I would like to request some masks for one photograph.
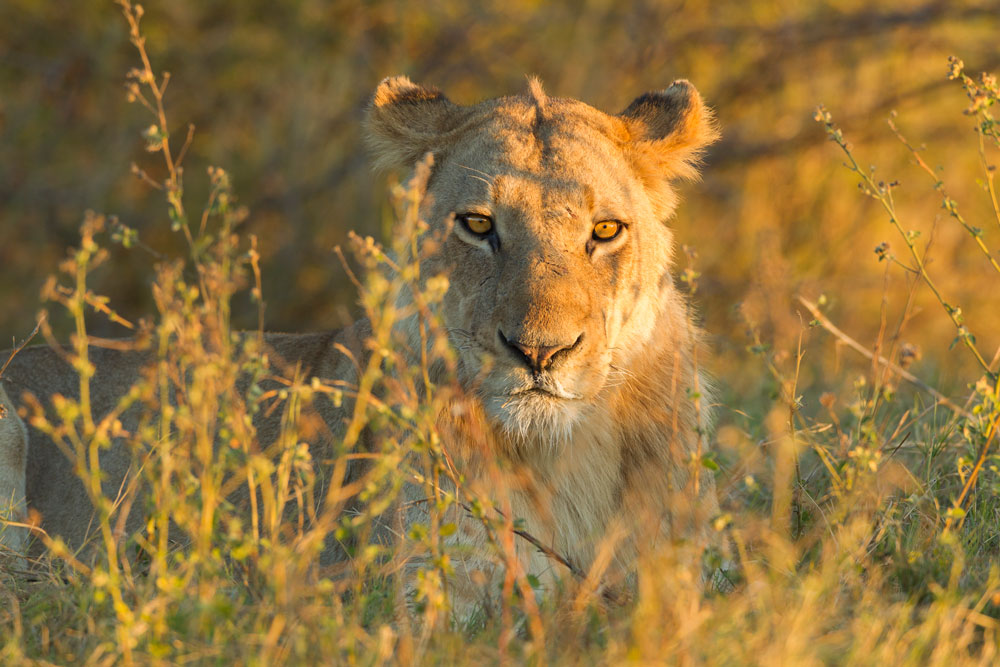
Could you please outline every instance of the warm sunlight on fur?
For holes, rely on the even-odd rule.
[[[462,421],[484,416],[486,425],[457,425],[467,435],[451,445],[467,457],[463,473],[481,469],[494,457],[506,463],[516,516],[526,518],[529,532],[546,538],[584,568],[592,561],[595,546],[612,524],[640,519],[659,526],[655,533],[669,539],[671,522],[694,511],[692,503],[677,502],[699,445],[696,427],[708,417],[689,396],[704,385],[694,361],[701,340],[671,274],[673,242],[667,223],[676,202],[670,183],[677,177],[694,177],[694,161],[717,135],[711,114],[692,85],[683,80],[637,99],[621,115],[608,115],[576,100],[549,98],[534,78],[525,93],[464,107],[452,103],[441,92],[398,77],[385,80],[376,92],[366,125],[378,165],[406,167],[428,151],[435,157],[421,217],[448,235],[422,267],[423,274],[448,277],[441,313],[458,357],[458,378],[475,400]],[[696,513],[703,524],[717,510],[710,481]],[[616,233],[603,240],[593,230],[604,221],[617,221]],[[479,234],[467,223],[468,216],[491,221]],[[486,442],[475,446],[473,431],[484,433]],[[645,522],[642,535],[653,539]]]
[[[1000,0],[624,2],[294,2],[79,0],[70,3],[0,3],[0,273],[0,378],[0,664],[121,665],[917,665],[963,667],[1000,665],[1000,82],[997,77]]]
[[[435,91],[399,77],[383,81],[374,95],[366,123],[377,164],[410,168],[428,152],[435,158],[424,169],[422,217],[430,226],[429,238],[444,237],[430,252],[421,251],[420,273],[428,279],[447,280],[440,315],[458,360],[457,373],[465,395],[442,414],[443,443],[469,490],[509,508],[530,533],[584,572],[592,565],[598,545],[611,531],[624,532],[616,551],[617,577],[627,575],[642,540],[644,545],[701,534],[717,508],[711,476],[690,481],[700,462],[708,413],[696,359],[702,341],[671,275],[672,235],[665,223],[675,204],[670,181],[691,175],[700,150],[717,137],[711,115],[692,86],[683,80],[637,99],[621,115],[608,115],[576,100],[548,98],[534,79],[527,93],[460,108]],[[78,549],[89,541],[97,528],[86,486],[37,418],[30,423],[26,486],[28,505],[41,516],[41,529]],[[263,335],[274,358],[319,379],[353,386],[361,381],[357,369],[369,364],[371,321],[363,320],[339,335]],[[153,361],[148,353],[103,349],[87,353],[96,370],[86,398],[97,420],[116,413],[127,432],[139,432],[145,417],[136,407],[117,413],[123,395]],[[79,393],[76,374],[57,349],[33,346],[14,356],[4,377],[16,401],[32,405]],[[490,570],[489,534],[456,508],[453,518],[460,528],[451,542],[468,553],[456,562],[458,582],[473,571]],[[348,396],[339,407],[323,401],[315,407],[331,435],[309,444],[313,459],[322,460],[338,445],[356,403]],[[115,438],[100,462],[103,492],[111,498],[128,484],[135,463],[120,438]],[[518,546],[525,569],[552,585],[565,571],[526,542]],[[281,412],[262,411],[252,421],[262,447],[281,441]],[[421,486],[408,484],[406,523],[426,520]],[[20,429],[6,429],[0,451],[23,451]],[[16,496],[24,471],[5,463],[4,478]],[[400,323],[416,350],[422,346],[414,316]],[[145,517],[137,502],[123,526],[137,531]],[[376,452],[378,434],[366,432],[357,448]],[[344,549],[330,542],[323,562],[339,561]],[[455,601],[471,612],[483,591]],[[360,464],[352,463],[340,475],[353,480]],[[439,366],[432,380],[445,384],[450,380]],[[247,503],[246,490],[236,492],[232,499]],[[332,475],[320,467],[317,479]]]

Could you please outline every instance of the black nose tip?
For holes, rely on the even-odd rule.
[[[578,347],[583,337],[582,332],[572,343],[551,345],[529,345],[518,340],[509,338],[504,335],[503,331],[498,329],[498,334],[501,341],[519,360],[526,364],[529,369],[537,373],[549,368],[560,353],[568,353]]]

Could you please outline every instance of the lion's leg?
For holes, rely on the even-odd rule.
[[[23,524],[27,519],[25,495],[26,465],[28,449],[28,437],[26,427],[15,411],[13,404],[0,385],[0,561],[17,562],[25,553],[28,537],[28,529],[22,526],[11,525],[10,521]]]

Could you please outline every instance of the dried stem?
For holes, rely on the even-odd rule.
[[[934,187],[942,196],[942,207],[968,232],[996,272],[1000,275],[1000,266],[984,242],[982,236],[982,230],[969,224],[959,210],[956,202],[947,194],[943,182],[929,165],[921,157],[917,148],[911,145],[895,124],[893,117],[889,117],[888,124],[897,139],[904,145],[914,158],[917,164],[924,172],[928,174],[934,183]],[[994,205],[996,205],[996,199],[994,194]]]
[[[893,183],[876,182],[870,173],[862,169],[856,160],[850,147],[839,128],[833,123],[832,116],[821,106],[816,113],[816,119],[823,122],[829,138],[837,144],[848,159],[847,167],[860,177],[862,191],[867,195],[877,200],[888,215],[890,223],[897,231],[904,241],[916,266],[912,271],[918,274],[942,306],[958,331],[958,338],[969,350],[984,371],[990,373],[989,365],[975,346],[975,338],[963,322],[960,309],[947,303],[926,268],[924,260],[917,250],[914,241],[915,236],[905,231],[899,221],[892,195]]]
[[[876,355],[836,326],[823,314],[815,304],[802,296],[798,296],[797,300],[808,310],[821,326],[849,347],[865,357],[891,370],[907,381],[934,397],[936,402],[967,418],[971,418],[971,414],[963,408],[952,401],[938,391],[909,372],[881,355]]]

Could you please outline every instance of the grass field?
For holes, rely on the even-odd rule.
[[[36,1],[16,0],[0,9],[0,39],[12,54],[0,68],[0,228],[0,332],[19,340],[31,332],[40,306],[49,309],[41,335],[74,342],[72,354],[87,383],[86,336],[134,336],[157,353],[158,367],[126,399],[149,415],[128,440],[142,460],[150,522],[136,537],[115,530],[128,502],[102,497],[99,472],[81,465],[101,526],[94,563],[79,561],[57,540],[29,576],[15,568],[0,577],[0,660],[12,664],[211,663],[215,664],[424,663],[995,664],[1000,648],[1000,308],[1000,243],[998,86],[996,45],[1000,8],[996,2],[750,3],[588,2],[575,9],[547,2],[431,3],[419,10],[396,3],[169,3],[121,13],[104,1],[82,0],[64,11]],[[551,90],[615,112],[638,93],[689,77],[718,112],[725,138],[707,156],[704,181],[687,186],[674,227],[686,250],[677,263],[709,334],[720,397],[706,474],[714,474],[723,508],[713,522],[720,546],[702,553],[683,543],[641,555],[631,588],[611,600],[569,576],[560,590],[536,598],[530,578],[512,578],[499,613],[451,623],[444,497],[430,520],[407,536],[413,552],[430,555],[406,614],[394,554],[359,546],[349,567],[333,572],[315,566],[325,533],[365,540],[376,514],[302,519],[315,484],[301,443],[317,428],[306,417],[311,401],[342,398],[344,387],[293,379],[273,389],[257,348],[232,344],[235,330],[321,330],[364,315],[390,332],[396,295],[413,280],[375,245],[396,251],[419,234],[406,189],[371,177],[357,139],[360,108],[381,76],[401,72],[440,86],[462,102],[521,89],[526,71],[539,74]],[[380,342],[392,374],[373,367],[364,390],[373,400],[355,418],[376,433],[382,448],[363,491],[374,509],[391,502],[403,479],[441,469],[436,417],[448,400],[448,386],[416,391],[425,367],[410,367],[388,332]],[[93,421],[82,398],[25,414],[84,464],[119,434],[113,420]],[[275,400],[284,413],[280,457],[256,450],[245,423]],[[232,477],[256,480],[260,505],[253,521],[225,498]],[[499,561],[513,524],[493,524]],[[237,392],[236,377],[253,377],[258,393]],[[355,285],[332,249],[344,245]],[[183,547],[167,539],[167,525],[185,536]],[[168,378],[178,386],[170,401],[160,392]]]

